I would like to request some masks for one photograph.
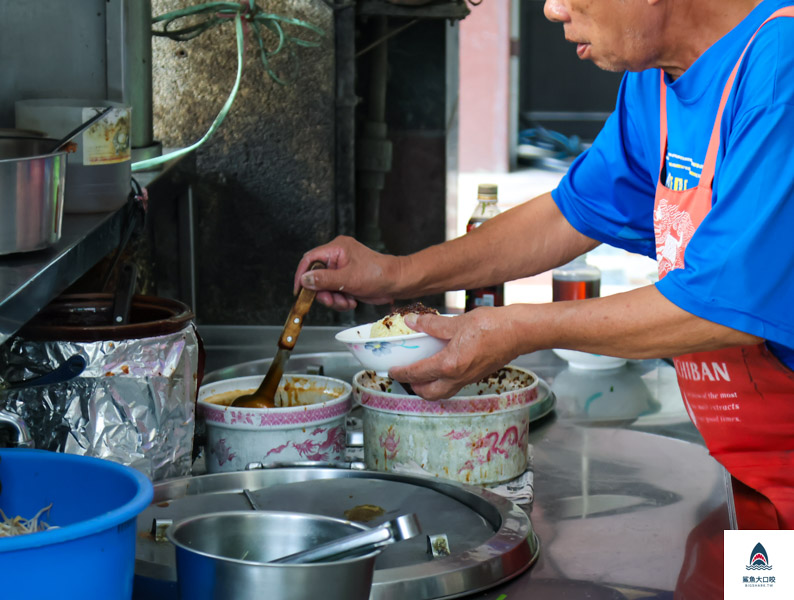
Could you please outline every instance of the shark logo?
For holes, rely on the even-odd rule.
[[[757,543],[751,553],[751,557],[748,565],[746,566],[746,570],[769,570],[773,568],[769,562],[767,552],[761,543]]]

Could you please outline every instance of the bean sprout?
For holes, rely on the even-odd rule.
[[[25,519],[18,515],[11,520],[0,508],[0,515],[3,519],[0,523],[0,537],[7,537],[32,533],[57,528],[56,526],[52,526],[39,519],[44,513],[48,514],[53,504],[50,504],[39,511],[35,516],[30,519]]]

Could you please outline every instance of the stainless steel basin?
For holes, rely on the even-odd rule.
[[[257,599],[267,597],[283,600],[303,600],[307,598],[322,598],[326,600],[368,600],[370,593],[375,561],[379,551],[338,561],[307,564],[266,564],[272,560],[368,529],[363,526],[330,517],[275,511],[230,511],[200,515],[183,520],[167,529],[168,538],[175,545],[180,598],[187,600],[210,600],[230,598],[237,600]]]

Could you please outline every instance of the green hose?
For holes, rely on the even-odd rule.
[[[270,60],[291,44],[304,47],[316,47],[320,45],[319,41],[305,40],[289,35],[284,30],[283,24],[293,25],[307,29],[322,37],[326,33],[320,28],[303,20],[266,13],[255,4],[255,0],[247,0],[247,4],[243,2],[210,2],[170,12],[153,18],[153,23],[164,22],[162,31],[153,30],[152,35],[167,37],[176,41],[185,41],[195,38],[211,28],[227,22],[229,18],[234,18],[237,44],[237,71],[234,85],[226,101],[208,130],[201,139],[189,146],[158,157],[132,163],[131,168],[132,172],[149,169],[191,152],[199,147],[209,139],[223,122],[235,99],[240,86],[243,64],[244,43],[243,20],[248,24],[257,44],[262,63],[269,76],[278,84],[285,85],[286,82],[279,78],[270,66]],[[278,43],[275,49],[267,51],[261,31],[262,26],[278,36]],[[170,28],[180,19],[203,14],[204,19],[195,24],[175,29]]]

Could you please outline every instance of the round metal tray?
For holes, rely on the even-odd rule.
[[[157,542],[153,527],[158,520],[178,521],[189,516],[219,511],[252,509],[242,490],[248,490],[258,507],[265,510],[281,510],[345,518],[345,511],[361,505],[374,505],[382,508],[384,514],[366,524],[374,526],[401,514],[416,513],[423,528],[423,535],[386,547],[377,560],[370,600],[455,598],[493,587],[520,574],[536,561],[539,553],[539,543],[527,514],[514,503],[486,490],[437,479],[396,474],[336,469],[284,468],[214,474],[170,480],[156,485],[153,502],[138,518],[134,598],[176,598],[176,570],[173,546],[163,537]],[[427,536],[442,534],[447,536],[450,555],[436,558],[428,550]]]

